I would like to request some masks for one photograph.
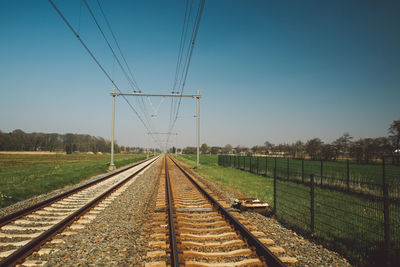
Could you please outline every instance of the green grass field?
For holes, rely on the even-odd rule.
[[[382,164],[359,164],[349,160],[349,177],[351,181],[382,183]],[[323,176],[325,176],[345,180],[347,176],[347,161],[323,161]],[[289,172],[301,174],[302,164],[302,160],[298,159],[276,158],[276,167],[283,172],[287,171],[289,161]],[[258,168],[260,173],[264,173],[267,165],[268,173],[272,175],[275,163],[275,158],[271,157],[252,157],[251,165],[253,171]],[[385,171],[386,179],[388,183],[395,183],[399,184],[400,176],[400,166],[390,164],[386,164]],[[304,173],[309,176],[311,174],[320,175],[321,171],[321,162],[316,160],[304,160]],[[250,157],[239,157],[241,168],[246,164],[246,169],[250,169]],[[235,163],[232,155],[232,166]],[[247,163],[243,163],[245,159]]]
[[[374,261],[373,257],[381,253],[384,239],[383,201],[378,199],[367,199],[361,196],[319,187],[315,187],[315,197],[314,202],[315,220],[313,237],[320,240],[326,245],[339,251],[357,264],[365,265]],[[200,160],[201,168],[193,170],[213,181],[238,191],[249,197],[257,197],[273,206],[273,179],[233,168],[225,168],[218,165],[218,157],[213,155],[202,155]],[[309,185],[277,180],[277,217],[279,221],[307,235],[311,234],[310,189]],[[399,260],[400,236],[400,206],[392,202],[390,206],[390,229],[391,243],[394,253],[393,260]],[[193,167],[195,166],[195,155],[179,155],[178,159]],[[374,174],[366,165],[358,165],[353,170],[361,174]],[[286,168],[288,163],[281,159],[277,167]],[[273,159],[268,159],[269,166],[273,167]],[[337,168],[342,168],[343,163],[338,163]],[[331,168],[335,168],[335,164],[329,162]],[[253,160],[253,172],[256,165]],[[314,165],[314,171],[320,168]],[[296,169],[294,161],[292,165]],[[262,158],[264,164],[266,159]],[[267,173],[272,175],[272,171]]]
[[[382,164],[359,164],[349,160],[349,177],[351,181],[362,182],[371,182],[381,184],[382,182]],[[347,161],[323,161],[323,176],[325,176],[345,180],[347,175]],[[289,161],[289,172],[301,174],[302,166],[302,160],[298,159],[276,158],[277,169],[283,172],[287,171],[288,163]],[[272,175],[275,162],[275,158],[271,157],[252,157],[252,170],[256,170],[258,168],[260,173],[264,173],[267,166],[268,174]],[[386,182],[390,184],[400,184],[400,166],[390,164],[386,164],[385,167]],[[321,161],[304,160],[304,173],[309,176],[311,174],[320,175],[321,169]],[[240,166],[244,167],[244,159],[246,158],[246,169],[249,169],[250,165],[250,157],[244,157],[240,157]],[[232,158],[232,164],[234,163]]]
[[[383,173],[385,173],[386,184],[388,184],[388,193],[390,198],[395,199],[400,199],[400,166],[386,164],[383,172],[382,164],[359,164],[349,161],[349,168],[347,169],[347,161],[327,162],[322,162],[322,179],[321,176],[321,161],[304,160],[304,171],[302,175],[302,160],[298,159],[255,157],[220,156],[224,166],[229,166],[246,170],[261,174],[267,173],[267,176],[272,177],[274,172],[274,167],[276,162],[277,177],[293,180],[309,182],[311,173],[315,176],[316,182],[321,185],[346,191],[350,191],[367,195],[381,196],[383,188]]]
[[[273,197],[273,183],[272,179],[268,179],[254,174],[231,168],[226,168],[218,165],[218,155],[201,155],[200,160],[200,168],[194,170],[201,175],[206,177],[217,184],[221,184],[244,197],[256,197],[272,205]],[[192,168],[196,165],[196,155],[177,155],[177,158]]]
[[[0,208],[5,207],[17,202],[69,185],[74,184],[98,174],[106,173],[110,160],[110,155],[100,155],[72,154],[68,155],[64,154],[34,155],[28,154],[0,154]],[[147,155],[116,154],[114,162],[117,167],[145,159]]]

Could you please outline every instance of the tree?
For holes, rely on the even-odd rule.
[[[66,144],[65,148],[66,154],[72,154],[72,145],[70,144]]]
[[[229,144],[225,145],[226,146],[222,149],[222,153],[227,154],[231,153],[232,151],[232,145]]]
[[[185,147],[184,149],[183,147],[182,153],[185,154],[196,154],[197,150],[197,148],[195,147]]]
[[[259,153],[264,153],[265,149],[265,147],[256,145],[257,146],[253,146],[251,149],[252,152],[256,154]]]
[[[311,158],[311,159],[315,159],[313,160],[320,158],[321,154],[321,150],[323,143],[320,138],[314,138],[309,140],[308,140],[306,144],[305,145],[305,149],[308,154]]]
[[[235,150],[237,154],[243,153],[247,153],[249,149],[247,147],[243,146],[240,146],[240,145],[236,147],[235,146]]]
[[[210,148],[206,145],[208,144],[203,143],[200,148],[201,153],[203,154],[207,154],[209,149]]]
[[[213,146],[212,146],[210,150],[211,154],[219,154],[221,149],[221,147]]]
[[[334,145],[328,144],[323,144],[321,148],[321,153],[322,159],[327,160],[327,161],[335,159],[335,149]]]
[[[303,158],[305,153],[305,147],[304,143],[300,140],[298,140],[294,145],[293,143],[293,148],[295,152],[295,157],[299,157]]]
[[[11,134],[11,140],[13,144],[14,148],[14,150],[21,151],[28,150],[29,146],[29,140],[28,140],[26,135],[22,130],[18,129],[15,129]]]
[[[337,154],[342,156],[342,157],[348,154],[349,152],[350,145],[353,138],[348,132],[345,132],[342,136],[334,141],[333,144],[334,145],[336,150],[337,150]]]
[[[104,152],[109,152],[111,147],[111,142],[100,137],[94,137],[89,135],[66,133],[68,134],[63,135],[55,133],[42,133],[38,132],[30,133],[26,133],[18,129],[8,133],[4,133],[0,132],[0,150],[41,151],[61,151],[63,150],[69,153],[76,151],[84,152],[91,151],[95,152],[99,151]],[[119,147],[117,143],[114,144],[116,154],[119,150]]]
[[[377,144],[376,140],[371,138],[363,138],[365,139],[361,139],[362,143],[363,153],[363,159],[365,163],[368,163],[375,158],[379,156],[379,147]]]
[[[266,154],[270,154],[268,153],[272,152],[273,147],[274,149],[274,144],[271,143],[267,141],[265,141],[264,144],[266,150]]]
[[[400,151],[399,153],[400,145],[400,120],[395,120],[390,126],[388,130],[390,143],[391,145],[392,150],[390,154],[392,155],[393,162],[399,164],[400,162]]]
[[[273,151],[276,153],[278,153],[282,155],[286,155],[290,154],[290,145],[288,144],[281,144],[274,146]]]
[[[357,162],[361,162],[362,161],[363,153],[363,143],[361,139],[356,141],[355,141],[351,143],[349,150],[350,154],[351,157],[356,159]]]

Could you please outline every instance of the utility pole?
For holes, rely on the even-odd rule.
[[[146,148],[147,160],[149,157],[149,132],[146,139]]]
[[[197,159],[196,165],[197,169],[200,165],[199,160],[199,155],[200,137],[200,97],[199,90],[197,90],[197,97],[196,95],[197,101],[197,108],[196,123],[197,129],[196,133],[197,153]]]
[[[178,147],[177,149],[178,139],[178,134],[176,134],[176,138],[175,151],[175,155],[177,155],[177,151]]]
[[[116,168],[116,166],[114,164],[114,140],[115,122],[115,99],[116,93],[115,88],[113,88],[113,92],[112,94],[113,98],[112,107],[112,131],[111,148],[111,159],[110,164],[108,170],[111,171],[115,170]]]
[[[115,93],[115,87],[111,95],[112,95],[115,100],[115,95],[116,96],[134,96],[139,97],[137,96],[144,97],[162,97],[183,98],[196,98],[197,111],[196,120],[196,134],[197,156],[196,167],[197,169],[200,165],[199,161],[200,153],[200,98],[201,98],[199,90],[197,90],[197,94],[195,95],[170,94],[149,94],[135,93],[131,94],[125,93]],[[113,101],[113,135],[114,133],[114,109],[115,101],[114,99]],[[112,163],[113,161],[113,142],[112,144]],[[111,168],[111,163],[110,166]]]
[[[131,94],[115,93],[111,94],[113,96],[136,96],[155,97],[166,97],[187,98],[196,98],[197,111],[196,120],[196,135],[197,155],[196,167],[197,169],[200,165],[200,96],[200,92],[198,89],[196,95],[191,95],[171,94],[167,94],[169,95],[163,94],[149,94],[135,93]]]

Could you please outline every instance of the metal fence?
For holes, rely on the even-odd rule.
[[[227,167],[235,168],[273,178],[274,188],[274,212],[278,220],[304,234],[310,235],[341,252],[350,259],[361,264],[373,264],[400,265],[400,166],[385,164],[385,159],[379,164],[357,164],[351,161],[334,162],[316,161],[301,159],[219,155],[218,164]]]

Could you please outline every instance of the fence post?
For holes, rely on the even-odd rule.
[[[315,227],[314,220],[314,176],[312,173],[310,176],[310,211],[311,218],[310,225],[311,234],[315,233],[314,232]]]
[[[266,155],[265,169],[265,177],[269,176],[268,175],[267,173],[268,163],[268,158]]]
[[[256,172],[258,176],[259,173],[259,157],[257,157],[256,163],[257,167]]]
[[[321,159],[320,166],[320,184],[322,187],[323,180],[322,182],[323,176],[323,162]]]
[[[277,157],[275,157],[274,160],[274,175],[277,176]]]
[[[349,165],[349,161],[347,158],[347,164],[346,175],[346,179],[347,191],[351,190],[349,189],[350,185],[350,172]]]
[[[277,208],[277,204],[276,187],[277,178],[276,171],[276,165],[275,163],[274,172],[273,170],[274,175],[273,190],[273,198],[274,196],[273,202],[274,200],[273,214],[276,215]],[[275,162],[276,164],[276,161]]]
[[[390,207],[388,191],[388,187],[386,182],[385,163],[385,159],[386,158],[382,157],[382,180],[383,194],[384,214],[384,231],[385,249],[386,263],[388,267],[389,265],[390,244],[391,242],[390,229]]]
[[[287,180],[289,181],[290,174],[289,169],[289,156],[287,159]]]
[[[302,158],[302,166],[301,173],[302,183],[304,183],[304,158]]]

